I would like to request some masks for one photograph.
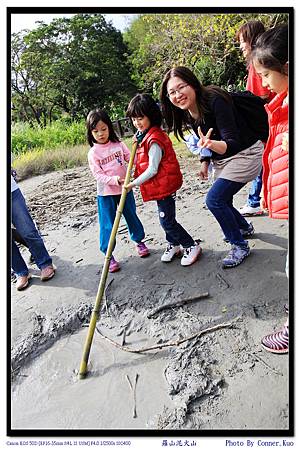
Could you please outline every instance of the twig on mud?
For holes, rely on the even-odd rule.
[[[118,230],[118,234],[124,234],[128,232],[128,230],[126,226],[125,227]]]
[[[206,293],[199,294],[193,297],[184,299],[171,303],[163,305],[155,309],[147,315],[148,319],[152,317],[163,310],[175,307],[179,307],[186,304],[205,298],[206,298],[210,295],[209,294],[208,292],[204,292]]]
[[[264,365],[270,369],[275,373],[281,376],[283,376],[283,373],[279,371],[278,371],[267,363],[260,357],[257,354],[248,352],[249,355],[253,357],[258,361],[262,362]]]
[[[19,366],[11,370],[12,375],[14,375],[19,369],[20,371],[21,366]]]
[[[110,287],[114,280],[114,278],[112,278],[107,285],[104,292],[104,306],[106,310],[107,315],[109,316],[108,306],[107,301],[107,295],[109,287]]]
[[[166,292],[164,294],[161,300],[162,304],[164,302],[168,295],[172,290],[172,288],[168,288]],[[155,313],[156,315],[157,310],[160,310],[160,308],[165,308],[162,306],[160,307],[152,313],[150,312],[147,316],[147,318],[149,318],[153,316]]]
[[[100,330],[96,326],[96,329],[102,339],[105,339],[113,345],[122,350],[133,353],[142,353],[153,350],[157,349],[161,349],[167,347],[177,346],[185,342],[190,340],[201,336],[209,332],[212,332],[224,328],[228,328],[232,327],[239,318],[236,318],[233,322],[217,324],[216,326],[209,327],[194,334],[185,338],[179,340],[155,345],[138,349],[130,349],[132,348],[122,346],[106,336],[102,334]]]
[[[81,201],[77,201],[77,202],[73,204],[69,210],[69,211],[73,211],[75,208],[81,204]]]
[[[128,375],[126,373],[126,378],[129,384],[130,388],[133,393],[133,418],[135,418],[137,417],[136,410],[136,386],[139,375],[138,372],[135,377],[134,385],[132,385],[131,381]]]
[[[125,345],[126,341],[126,328],[123,329],[122,337],[121,346],[123,347]]]
[[[121,344],[122,347],[125,345],[126,341],[127,332],[130,326],[131,326],[132,320],[132,318],[123,328],[117,335],[117,336],[122,335],[122,339]]]
[[[230,284],[218,273],[217,272],[216,276],[221,282],[223,284],[228,288],[230,287]]]

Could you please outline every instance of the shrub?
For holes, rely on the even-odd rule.
[[[31,126],[26,123],[17,123],[13,125],[12,130],[12,139],[11,137],[12,152],[16,155],[35,149],[45,149],[49,150],[58,148],[62,146],[73,146],[82,144],[86,142],[85,125],[84,121],[68,123],[64,120],[59,120],[54,122],[50,125],[44,128],[41,128],[37,126]]]

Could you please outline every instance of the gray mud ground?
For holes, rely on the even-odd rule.
[[[284,268],[288,242],[286,221],[272,220],[265,216],[251,219],[257,232],[249,242],[253,253],[238,268],[223,270],[220,263],[229,245],[223,242],[219,226],[203,205],[208,184],[197,179],[195,159],[181,160],[185,183],[178,194],[177,209],[178,219],[194,237],[203,239],[203,255],[193,266],[182,268],[179,259],[167,265],[159,261],[164,248],[164,235],[159,225],[154,201],[145,205],[136,191],[138,213],[144,225],[151,254],[148,258],[140,259],[121,222],[114,256],[121,262],[121,271],[108,276],[108,285],[89,360],[89,374],[85,380],[78,380],[76,376],[81,360],[90,315],[95,299],[104,258],[98,249],[98,229],[94,182],[87,167],[44,175],[19,183],[57,269],[56,277],[46,283],[40,282],[36,265],[29,266],[33,277],[29,289],[18,293],[12,283],[11,335],[13,380],[12,399],[12,428],[17,430],[38,429],[105,429],[284,430],[289,428],[288,379],[288,355],[273,355],[261,350],[260,340],[263,335],[280,327],[285,319],[284,304],[288,299],[288,286]],[[180,344],[138,354],[121,350],[102,338],[99,332],[120,344],[126,331],[124,347],[138,349],[185,338],[211,327],[223,325],[219,328]],[[170,308],[151,315],[156,308],[164,304],[196,296],[206,292],[209,296],[179,307]],[[236,206],[244,204],[248,192],[245,187],[236,198]],[[133,383],[138,374],[135,396],[126,377]],[[28,251],[24,250],[25,260],[29,258]]]

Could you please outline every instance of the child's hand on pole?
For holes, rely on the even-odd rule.
[[[125,178],[123,177],[118,176],[118,183],[119,185],[123,185],[125,180]]]
[[[127,192],[131,191],[134,186],[133,182],[128,183],[127,185],[123,185],[123,187]]]

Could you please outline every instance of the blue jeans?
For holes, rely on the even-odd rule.
[[[239,229],[246,230],[249,228],[249,224],[233,205],[233,196],[245,186],[245,183],[236,182],[221,178],[218,178],[209,191],[206,198],[206,204],[208,208],[213,214],[220,225],[225,236],[230,243],[242,247],[246,247],[247,243],[243,238]]]
[[[252,207],[260,207],[260,201],[261,199],[260,194],[262,187],[262,169],[260,173],[253,181],[252,181],[247,200],[247,204]]]
[[[98,212],[98,216],[100,228],[100,251],[106,254],[111,233],[116,215],[117,210],[121,195],[109,195],[107,196],[97,196]],[[131,239],[135,242],[138,243],[144,239],[145,235],[144,229],[142,224],[136,213],[136,206],[134,196],[132,191],[127,193],[127,194],[123,210],[123,215],[125,219]],[[113,246],[115,247],[116,240]]]
[[[40,270],[52,264],[52,260],[46,249],[43,241],[37,229],[29,212],[24,198],[20,189],[18,189],[12,192],[11,197],[12,204],[11,219],[12,223],[18,232],[22,237],[28,246],[30,252],[34,258],[35,262]],[[26,264],[14,240],[12,238],[12,267],[17,276],[25,276],[29,272]]]
[[[185,248],[191,247],[195,243],[193,238],[189,234],[176,220],[176,216],[175,195],[171,195],[161,200],[158,200],[157,203],[159,215],[159,219],[160,223],[166,234],[166,240],[170,243],[174,245],[181,245]]]

